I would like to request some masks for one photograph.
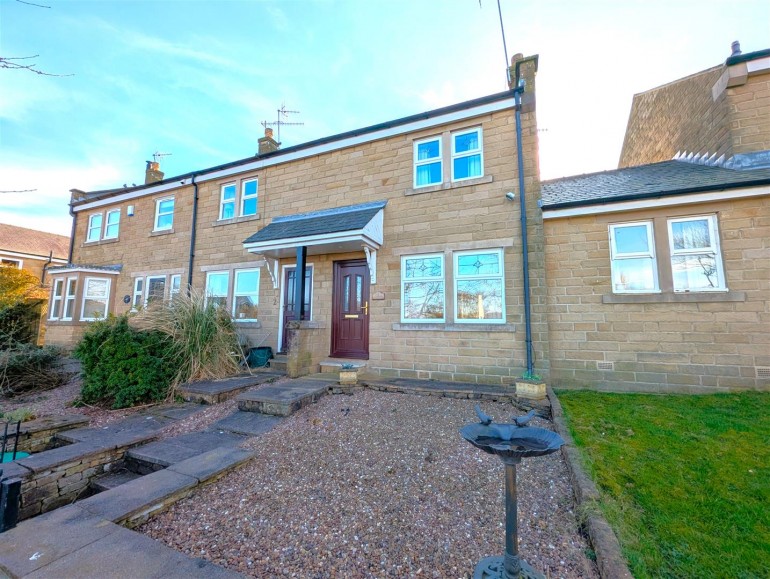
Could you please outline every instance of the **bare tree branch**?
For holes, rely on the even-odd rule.
[[[15,0],[18,2],[24,4],[42,8],[46,8],[50,9],[52,7],[26,1],[24,0]]]
[[[16,61],[38,58],[39,55],[31,55],[33,56],[17,57],[0,57],[0,68],[18,70],[27,70],[36,74],[46,76],[62,77],[67,76],[74,76],[71,74],[57,74],[45,72],[35,68],[37,65],[36,63],[28,64],[24,64]]]

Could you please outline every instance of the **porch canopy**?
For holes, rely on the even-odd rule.
[[[244,247],[248,252],[276,259],[289,257],[295,254],[297,248],[306,247],[308,255],[316,255],[357,251],[375,251],[380,248],[383,242],[383,210],[388,201],[384,200],[361,204],[274,218],[271,223],[244,241]]]

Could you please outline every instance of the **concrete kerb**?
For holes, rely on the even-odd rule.
[[[600,497],[599,490],[583,468],[577,448],[567,428],[562,407],[550,385],[546,391],[551,403],[552,418],[557,432],[565,441],[562,452],[568,466],[573,487],[579,508],[586,513],[585,522],[589,537],[595,553],[597,566],[601,577],[608,579],[633,579],[621,550],[619,542],[614,532],[602,514],[595,506]]]

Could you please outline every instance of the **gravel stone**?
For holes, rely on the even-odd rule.
[[[199,557],[253,577],[470,577],[477,562],[485,556],[502,554],[504,547],[503,466],[499,459],[477,450],[459,436],[459,427],[477,420],[473,407],[476,401],[386,393],[364,390],[351,395],[329,396],[289,417],[265,435],[250,439],[244,444],[258,453],[253,460],[148,521],[139,530],[188,555]],[[526,459],[518,466],[519,552],[525,560],[548,577],[599,577],[595,565],[586,555],[590,547],[578,528],[571,485],[561,452],[544,457]],[[482,409],[500,422],[520,413],[509,403],[481,402]],[[229,412],[231,401],[211,408],[218,420]],[[205,421],[199,413],[173,426],[178,429],[191,428],[193,420]],[[550,422],[536,418],[532,424],[552,429]]]

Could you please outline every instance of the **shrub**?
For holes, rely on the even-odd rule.
[[[19,343],[31,344],[36,341],[39,321],[43,311],[48,291],[35,276],[28,272],[14,267],[4,267],[0,268],[0,351],[15,347]]]
[[[2,421],[10,423],[25,422],[35,419],[36,417],[35,413],[30,408],[19,408],[12,411],[4,412],[0,411],[0,418]]]
[[[158,331],[140,331],[129,326],[127,315],[93,323],[89,328],[73,353],[82,363],[83,384],[81,394],[82,401],[88,404],[110,404],[114,408],[123,408],[135,405],[163,400],[169,396],[172,383],[179,370],[178,358],[174,357],[169,338]]]
[[[243,356],[239,343],[234,321],[226,309],[206,302],[203,295],[192,290],[190,295],[180,294],[169,302],[153,306],[139,313],[133,320],[133,324],[139,327],[160,332],[169,337],[171,341],[170,348],[174,356],[181,364],[175,377],[175,385],[195,380],[218,379],[238,373]]]
[[[0,393],[7,396],[13,395],[32,390],[45,390],[55,388],[65,383],[69,377],[66,373],[61,372],[57,366],[61,353],[59,349],[53,346],[38,347],[33,345],[17,343],[13,348],[0,351]]]

